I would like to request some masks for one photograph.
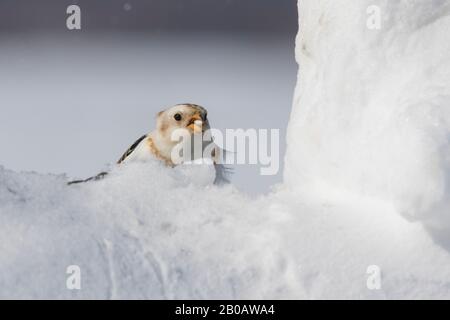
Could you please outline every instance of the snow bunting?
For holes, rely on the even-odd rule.
[[[206,109],[198,105],[192,104],[179,104],[162,111],[157,114],[156,129],[148,134],[142,136],[133,144],[127,150],[117,162],[118,166],[133,161],[144,161],[156,158],[162,161],[168,166],[173,167],[178,164],[197,160],[204,157],[207,148],[208,157],[214,165],[216,170],[216,178],[215,183],[228,182],[226,178],[227,170],[224,166],[218,163],[221,150],[210,140],[209,142],[201,139],[201,150],[200,155],[194,150],[195,146],[194,139],[199,136],[202,138],[205,133],[207,133],[210,127]],[[174,148],[180,145],[180,140],[173,137],[184,137],[183,142],[189,142],[190,150],[182,149],[186,144],[182,145],[180,157],[182,157],[182,161],[174,161]],[[80,180],[69,182],[72,184],[102,179],[107,173],[103,172],[98,175],[85,180]]]

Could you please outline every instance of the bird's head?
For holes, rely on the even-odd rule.
[[[204,132],[210,128],[209,125],[206,109],[198,105],[192,104],[179,104],[158,113],[157,120],[157,131],[163,136],[169,138],[176,129],[185,129],[191,134],[199,134]]]
[[[192,104],[179,104],[158,113],[156,130],[152,134],[153,140],[160,154],[163,158],[172,160],[172,153],[174,146],[191,147],[190,155],[183,152],[183,156],[189,157],[187,160],[193,160],[192,156],[195,158],[197,154],[195,148],[199,146],[193,141],[200,137],[202,149],[200,155],[203,156],[203,149],[209,146],[211,137],[210,132],[210,125],[207,117],[207,113],[206,109],[198,105]],[[214,157],[219,154],[218,150],[210,153]],[[175,154],[179,154],[177,151]]]

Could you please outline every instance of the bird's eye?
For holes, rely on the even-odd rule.
[[[181,121],[182,117],[181,114],[178,113],[174,115],[174,119],[177,121]]]
[[[207,114],[206,112],[203,116],[203,121],[206,121],[207,119]]]

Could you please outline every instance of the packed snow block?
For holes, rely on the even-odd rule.
[[[299,0],[299,31],[296,43],[296,56],[299,66],[298,82],[288,131],[285,182],[293,190],[325,193],[356,194],[377,198],[394,204],[398,212],[415,219],[437,219],[441,223],[450,221],[445,217],[450,211],[450,53],[450,0],[430,1],[412,0],[408,1],[346,0],[339,1],[319,0]]]

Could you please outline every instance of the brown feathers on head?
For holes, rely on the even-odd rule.
[[[186,129],[193,133],[200,133],[209,129],[209,123],[207,117],[207,112],[205,108],[195,104],[179,104],[162,111],[157,114],[157,129],[161,135],[166,136],[170,135],[175,129]],[[198,123],[199,122],[201,126],[193,125]]]

